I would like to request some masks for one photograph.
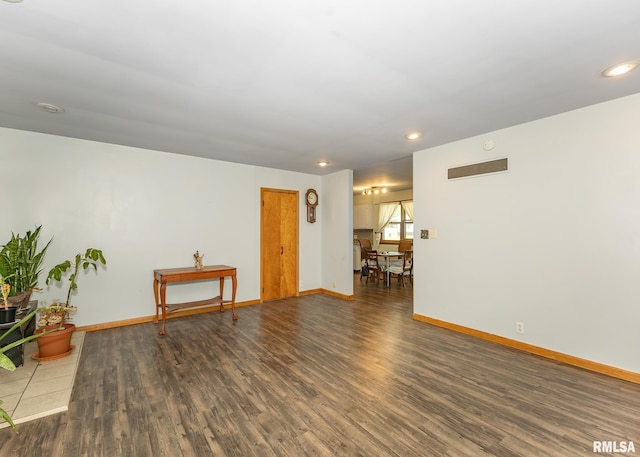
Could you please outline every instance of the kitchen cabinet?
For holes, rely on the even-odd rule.
[[[353,205],[353,229],[364,228],[374,228],[374,221],[373,216],[374,204],[366,204],[362,205]]]

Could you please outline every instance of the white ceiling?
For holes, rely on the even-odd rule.
[[[157,0],[25,0],[21,3],[0,2],[0,126],[322,175],[344,169],[354,169],[354,188],[386,184],[396,191],[411,186],[411,152],[630,94],[640,92],[640,69],[618,79],[601,78],[602,69],[620,61],[640,59],[640,1],[636,0],[384,0],[253,0],[172,2]],[[64,114],[50,114],[36,108],[38,101],[63,106]],[[420,130],[424,136],[414,143],[404,140],[405,132]],[[331,163],[323,170],[315,164],[322,159]],[[388,174],[394,167],[404,171]]]

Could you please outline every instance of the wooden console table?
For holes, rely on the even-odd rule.
[[[165,335],[165,328],[166,314],[175,312],[182,309],[202,307],[220,304],[220,312],[224,311],[224,303],[231,303],[233,321],[238,319],[235,309],[235,300],[237,285],[236,268],[224,265],[215,265],[213,266],[205,266],[199,270],[192,267],[154,270],[154,293],[156,305],[156,315],[153,322],[157,324],[160,309],[162,322],[160,331],[160,335]],[[166,304],[166,287],[168,283],[172,283],[204,280],[219,279],[219,283],[220,295],[213,298],[191,302],[172,304]],[[231,301],[223,301],[224,283],[224,277],[231,277],[232,281],[232,297]]]

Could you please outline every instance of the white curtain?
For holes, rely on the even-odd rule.
[[[394,203],[382,203],[379,205],[379,209],[378,224],[377,231],[381,232],[390,220],[392,217],[395,211],[400,204],[396,202]]]
[[[413,201],[402,201],[401,204],[406,214],[411,221],[414,221]]]

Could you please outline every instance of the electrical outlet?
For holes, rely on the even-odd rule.
[[[524,323],[522,322],[516,322],[516,333],[520,334],[524,334],[525,333],[524,328]]]
[[[333,283],[333,287],[335,290],[336,286],[336,282],[334,279]]]

